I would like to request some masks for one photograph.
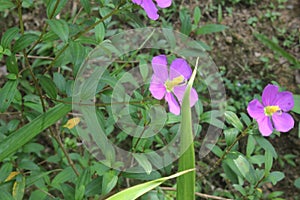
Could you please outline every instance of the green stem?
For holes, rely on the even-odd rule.
[[[84,34],[91,30],[96,26],[101,23],[105,21],[108,18],[115,14],[119,11],[119,7],[124,3],[123,1],[119,4],[121,5],[116,6],[116,8],[111,12],[102,18],[101,19],[90,26],[85,28],[84,30],[78,33],[74,36],[72,38],[73,42],[74,41],[80,37]],[[58,53],[56,56],[49,65],[46,69],[44,73],[44,74],[50,70],[54,65],[56,61],[64,52],[69,46],[69,43],[67,43]]]
[[[18,14],[20,26],[20,30],[22,35],[24,34],[24,25],[22,15],[22,0],[18,0],[20,1],[17,1]]]
[[[29,55],[36,46],[41,42],[43,37],[46,33],[48,26],[48,25],[46,22],[42,30],[42,32],[39,37],[32,46],[27,52],[27,55]],[[60,2],[60,0],[57,0],[53,10],[49,17],[49,19],[52,19],[53,18],[57,8]]]
[[[225,158],[230,152],[232,149],[237,143],[239,141],[246,136],[247,136],[248,129],[249,130],[252,126],[252,124],[248,126],[234,141],[231,145],[226,148],[223,154],[211,168],[200,176],[199,179],[200,179],[208,175],[216,169],[222,162]]]

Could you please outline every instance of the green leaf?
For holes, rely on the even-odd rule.
[[[237,136],[239,132],[236,128],[232,128],[224,130],[225,141],[226,141],[227,146],[229,146],[233,143]]]
[[[66,0],[49,0],[47,4],[46,3],[47,12],[47,16],[49,19],[53,18],[61,11],[68,1]],[[57,4],[58,2],[58,6]]]
[[[147,181],[156,179],[161,178],[161,177],[160,173],[156,171],[152,171],[150,174],[144,173],[137,173],[133,171],[131,172],[122,172],[122,177],[133,179],[135,179]]]
[[[197,25],[198,25],[199,21],[200,23],[201,15],[201,11],[199,7],[197,7],[199,6],[195,7],[194,12],[194,24]]]
[[[246,149],[246,153],[247,157],[250,157],[251,155],[254,151],[256,142],[255,141],[254,137],[251,135],[249,135],[248,138]]]
[[[74,200],[75,198],[75,192],[73,187],[66,183],[60,185],[61,187],[60,191],[61,191],[63,195],[65,200]]]
[[[31,153],[33,152],[39,154],[40,151],[44,150],[44,146],[40,144],[36,143],[29,143],[25,145],[24,144],[23,151],[25,153]]]
[[[66,81],[63,75],[60,73],[55,72],[54,74],[53,72],[53,81],[55,84],[59,91],[64,92],[66,91]]]
[[[11,103],[17,91],[18,81],[16,80],[8,80],[5,84],[3,88],[0,91],[0,112],[5,112]]]
[[[49,25],[51,29],[62,41],[67,42],[69,37],[69,27],[66,21],[65,20],[61,20],[54,19],[50,20],[47,20],[47,22]]]
[[[192,25],[190,16],[186,10],[180,10],[179,16],[181,24],[180,32],[186,35],[189,35],[191,33],[192,29]]]
[[[12,56],[7,57],[6,62],[7,69],[9,72],[17,75],[19,72],[17,60],[15,55],[10,55]]]
[[[25,8],[29,8],[33,6],[34,4],[33,5],[33,0],[23,0],[22,3],[22,7]]]
[[[86,187],[85,187],[91,180],[91,173],[89,168],[86,168],[80,175],[76,183],[75,195],[75,199],[77,200],[81,200],[83,199]]]
[[[299,189],[300,189],[300,177],[298,178],[294,181],[294,186]]]
[[[224,154],[221,148],[216,145],[211,144],[207,144],[206,147],[211,150],[214,154],[220,158]]]
[[[87,54],[86,53],[85,47],[78,42],[72,42],[74,41],[70,42],[69,48],[72,58],[72,64],[74,65],[73,70],[73,75],[76,76],[79,69],[85,58]]]
[[[250,163],[257,164],[260,168],[262,165],[265,161],[265,157],[262,155],[256,155],[252,156],[248,159],[252,162]]]
[[[294,109],[293,107],[292,111],[298,114],[300,114],[300,95],[296,94],[293,95],[294,101]]]
[[[51,186],[59,189],[61,184],[67,181],[72,180],[76,178],[76,175],[71,167],[66,167],[68,168],[63,169],[63,171],[62,171],[56,175],[54,179],[52,181]]]
[[[91,7],[90,0],[80,0],[80,2],[82,5],[86,13],[87,12],[89,15],[91,11]]]
[[[300,62],[292,55],[286,51],[277,44],[271,40],[266,36],[262,34],[254,34],[257,39],[265,45],[276,53],[277,53],[286,59],[292,64],[296,66],[298,68],[300,68]]]
[[[244,177],[246,178],[248,175],[250,171],[250,164],[246,158],[241,155],[237,155],[239,156],[237,158],[233,160],[236,166],[240,172],[243,176]]]
[[[227,26],[219,24],[208,24],[204,25],[201,27],[197,29],[196,34],[202,35],[203,34],[209,34],[217,32],[219,32],[223,31],[228,28]]]
[[[239,119],[236,114],[231,111],[225,111],[225,118],[228,123],[232,125],[240,131],[242,132],[243,130],[243,125],[242,123]]]
[[[19,52],[32,44],[38,39],[38,36],[34,34],[30,33],[29,33],[22,35],[15,43],[13,49],[14,54],[15,53]]]
[[[274,148],[270,142],[268,140],[263,137],[259,136],[254,136],[256,141],[265,151],[269,151],[272,154],[273,158],[277,159],[277,154]]]
[[[110,170],[106,172],[103,177],[102,184],[102,195],[108,194],[116,185],[118,180],[118,175],[117,177],[116,171],[112,170]]]
[[[5,49],[3,52],[3,55],[10,56],[11,56],[12,53],[11,52],[9,49]]]
[[[28,142],[37,135],[50,126],[55,123],[64,116],[71,110],[71,106],[69,105],[59,104],[49,110],[45,113],[36,118],[29,123],[24,126],[11,134],[6,138],[0,142],[0,161],[1,161],[9,156],[15,152]]]
[[[273,164],[273,157],[271,152],[269,151],[265,151],[265,172],[266,176],[269,174]]]
[[[18,180],[17,178],[17,180],[14,184],[12,193],[15,200],[22,200],[24,195],[25,187],[25,178],[24,176],[20,179],[22,180]]]
[[[7,79],[15,81],[17,79],[17,75],[13,73],[10,73],[4,77],[8,78]]]
[[[174,34],[174,31],[171,29],[162,29],[162,32],[168,43],[169,46],[170,44],[170,49],[174,49],[176,46],[176,42],[177,44],[176,38]]]
[[[6,163],[2,164],[0,171],[0,183],[4,182],[4,181],[9,175],[12,171],[13,167],[11,163]]]
[[[3,10],[9,9],[15,7],[14,3],[10,0],[0,0],[0,12],[5,11]]]
[[[273,185],[276,185],[277,183],[278,182],[282,180],[282,178],[283,180],[285,176],[283,172],[278,171],[274,171],[273,173],[272,171],[266,179],[266,181],[271,181]]]
[[[77,189],[76,187],[75,196],[75,200],[82,200],[84,196],[85,190],[85,185],[80,185]]]
[[[250,126],[251,122],[251,119],[248,117],[249,116],[244,113],[240,113],[240,115],[244,123],[248,126]]]
[[[143,168],[148,175],[150,174],[152,170],[152,166],[151,164],[147,158],[147,157],[142,154],[138,154],[137,153],[133,154],[133,156],[137,161]]]
[[[188,170],[176,173],[176,174],[151,181],[134,186],[126,189],[106,199],[109,200],[126,200],[131,199],[129,200],[134,200],[146,193],[157,187],[164,182],[170,179],[172,179],[180,176],[190,172],[194,172],[194,169],[190,169],[192,170]]]
[[[55,84],[52,79],[49,78],[45,76],[42,75],[37,78],[39,78],[39,82],[42,88],[50,98],[55,99],[56,99],[57,95],[57,90]]]
[[[15,27],[8,29],[3,35],[1,39],[1,45],[5,50],[6,48],[10,49],[11,43],[13,39],[17,36],[19,32],[19,28]],[[1,0],[0,1],[0,5],[2,5]]]
[[[233,184],[233,187],[238,191],[244,196],[247,196],[246,190],[240,185],[236,184]]]
[[[95,28],[95,37],[97,42],[100,43],[104,40],[105,34],[105,27],[103,22],[99,23]],[[96,22],[100,20],[98,19],[97,19]]]
[[[196,76],[199,58],[197,58],[196,64],[193,72],[187,86],[183,97],[181,110],[182,116],[181,120],[180,137],[180,155],[178,167],[178,171],[183,171],[195,168],[195,155],[193,138],[192,121],[191,111],[190,104],[190,94],[192,87],[194,81]],[[181,176],[177,178],[177,189],[176,200],[183,200],[187,199],[191,200],[195,199],[195,172],[191,172],[191,173]]]
[[[34,191],[30,194],[30,196],[29,200],[44,199],[46,198],[47,194],[46,195],[45,191],[36,190]]]
[[[12,196],[7,190],[3,189],[0,188],[1,198],[1,200],[15,200]]]
[[[101,7],[99,10],[99,12],[102,18],[103,17],[104,17],[108,15],[112,12],[112,9],[108,7]],[[111,16],[109,17],[103,21],[105,22],[103,23],[107,24],[111,21],[112,17]]]
[[[96,177],[98,178],[94,178],[91,182],[86,185],[86,188],[85,193],[86,197],[94,196],[100,192],[102,188],[101,189],[102,183],[102,177]]]

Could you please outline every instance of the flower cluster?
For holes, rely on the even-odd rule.
[[[164,97],[168,103],[170,112],[176,115],[180,115],[180,106],[182,103],[183,98],[187,85],[187,80],[191,77],[192,71],[185,59],[178,58],[173,61],[170,66],[170,71],[168,70],[167,61],[167,57],[164,55],[160,55],[152,58],[152,62],[153,74],[152,79],[150,85],[150,91],[153,97],[160,100]],[[190,96],[190,106],[192,107],[198,100],[198,96],[196,90],[192,88]],[[176,97],[175,99],[174,94]]]
[[[262,103],[256,99],[252,100],[248,105],[247,112],[248,110],[249,115],[257,121],[259,128],[259,130],[263,136],[267,136],[271,135],[275,127],[276,130],[280,132],[287,132],[294,127],[294,121],[291,115],[285,112],[290,111],[294,106],[294,101],[292,93],[287,91],[279,92],[279,87],[274,85],[268,84],[264,89],[262,95]]]
[[[149,18],[153,20],[157,20],[159,17],[158,12],[157,14],[158,10],[157,8],[152,0],[132,0],[132,2],[141,6],[146,12]],[[171,6],[172,0],[156,0],[157,4],[160,8],[166,8],[170,6]]]

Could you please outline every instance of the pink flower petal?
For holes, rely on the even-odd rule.
[[[257,119],[258,124],[259,128],[259,130],[263,136],[268,136],[272,134],[273,130],[273,128],[270,117],[265,116],[265,117]]]
[[[247,109],[248,113],[252,118],[257,119],[264,118],[265,116],[264,109],[263,105],[258,101],[260,100],[255,99],[251,101],[248,105]]]
[[[192,73],[192,69],[191,68],[188,64],[187,61],[181,58],[177,58],[171,63],[170,68],[170,80],[171,80],[177,77],[183,75],[186,80],[189,79]]]
[[[273,106],[275,105],[276,97],[278,93],[278,86],[273,85],[269,84],[264,88],[262,95],[262,101],[264,106]]]
[[[156,0],[157,3],[160,8],[166,8],[170,6],[171,6],[172,2],[172,0]]]
[[[168,72],[167,59],[165,55],[161,55],[153,57],[152,62],[152,66],[154,73],[154,74],[161,83],[165,83],[165,82],[168,78]]]
[[[191,107],[195,105],[198,100],[198,96],[197,91],[193,88],[191,89],[190,98],[190,105]]]
[[[183,98],[187,85],[182,85],[184,86],[178,86],[174,87],[173,91],[175,95],[180,103],[181,105],[182,103]],[[195,104],[198,100],[198,95],[195,89],[193,88],[191,89],[190,98],[190,107],[194,106]]]
[[[144,1],[142,0],[132,0],[132,2],[136,4],[141,5],[141,3]]]
[[[281,110],[286,112],[287,111],[291,110],[294,106],[294,102],[293,95],[291,92],[285,91],[286,92],[281,92],[277,93],[277,95],[276,99],[275,104],[279,106]]]
[[[170,112],[176,115],[179,115],[180,113],[180,107],[178,103],[172,93],[168,92],[167,91],[165,98],[165,99],[168,103]]]
[[[280,132],[287,132],[291,130],[294,126],[294,120],[290,114],[286,113],[274,113],[272,116],[273,123],[275,127],[276,130]]]
[[[166,92],[166,89],[163,83],[160,83],[160,80],[154,75],[153,74],[149,89],[153,97],[159,100],[161,100],[164,96]]]
[[[142,3],[140,4],[142,8],[146,11],[148,17],[153,20],[157,20],[159,17],[158,13],[157,15],[158,10],[155,5],[153,1],[151,0],[142,0]]]

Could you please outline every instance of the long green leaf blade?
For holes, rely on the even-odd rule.
[[[128,200],[128,199],[132,200],[136,199],[149,191],[155,188],[167,180],[172,179],[190,172],[190,173],[194,173],[194,169],[192,169],[190,170],[182,171],[170,176],[161,178],[151,181],[134,186],[124,190],[108,198],[107,200]]]
[[[0,161],[1,161],[13,153],[17,151],[17,150],[28,142],[37,135],[50,126],[56,122],[62,117],[68,113],[71,109],[71,105],[59,104],[58,105],[51,109],[45,113],[42,114],[38,117],[33,120],[29,123],[18,130],[9,135],[9,136],[0,142]]]
[[[182,171],[195,168],[195,156],[193,139],[192,122],[190,103],[190,95],[191,89],[196,75],[197,69],[198,61],[197,59],[196,65],[185,92],[182,103],[182,108],[181,110],[182,114],[180,144],[180,153],[181,157],[179,159],[179,171]],[[191,173],[181,176],[177,178],[177,200],[195,200],[195,172],[191,172]]]
[[[277,44],[271,40],[266,36],[262,34],[255,34],[255,37],[261,42],[269,48],[275,52],[279,54],[283,57],[287,59],[291,64],[295,65],[296,68],[300,68],[300,62],[292,55],[286,51]]]

